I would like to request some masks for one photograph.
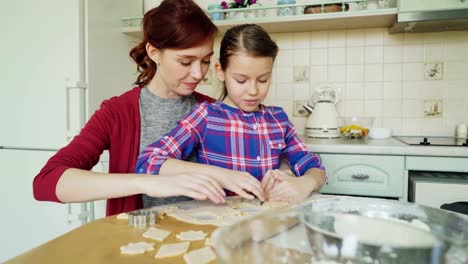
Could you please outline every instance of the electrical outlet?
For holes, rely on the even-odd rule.
[[[296,101],[293,101],[293,116],[296,117],[306,117],[308,116],[308,112],[301,106],[307,103],[307,101],[303,101],[297,100],[299,101],[294,100]]]
[[[308,66],[294,66],[293,69],[293,74],[294,82],[307,82],[309,81],[309,77],[310,67]]]
[[[431,99],[427,100],[424,100],[424,118],[441,118],[442,116],[442,110],[443,100],[441,99]]]

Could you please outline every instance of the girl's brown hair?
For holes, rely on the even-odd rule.
[[[218,30],[211,20],[199,6],[191,0],[163,0],[159,6],[148,11],[144,16],[142,21],[143,33],[143,40],[130,51],[130,57],[137,63],[137,69],[140,73],[136,80],[135,84],[142,87],[147,85],[155,75],[157,66],[149,57],[146,51],[146,44],[148,43],[159,49],[184,49],[194,47],[210,39],[213,39]]]
[[[229,62],[229,57],[237,53],[242,52],[255,57],[271,57],[274,61],[278,52],[278,46],[270,37],[268,33],[260,26],[253,24],[245,24],[236,26],[227,30],[221,42],[220,51],[220,56],[219,60],[222,70],[226,72]],[[219,100],[223,100],[227,95],[227,90],[225,84]]]

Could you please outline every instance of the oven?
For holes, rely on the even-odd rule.
[[[406,167],[408,171],[408,201],[427,206],[460,212],[464,214],[468,217],[468,170],[466,165],[461,167],[458,165],[468,163],[468,158],[452,157],[428,157],[421,156],[417,157],[409,157],[406,161]],[[445,147],[464,148],[468,147],[468,139],[460,139],[452,137],[415,137],[403,136],[394,138],[408,145],[424,148],[429,146],[436,147]]]

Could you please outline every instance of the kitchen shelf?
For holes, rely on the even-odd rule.
[[[392,26],[396,19],[397,8],[387,8],[383,9],[352,11],[327,13],[313,14],[306,14],[286,16],[263,17],[235,20],[227,20],[213,21],[219,30],[223,33],[228,29],[239,24],[249,23],[253,23],[263,26],[269,33],[280,33],[303,32],[326,30],[386,27]],[[123,33],[139,37],[141,36],[141,21],[142,17],[126,17],[121,19],[125,26],[121,28]]]

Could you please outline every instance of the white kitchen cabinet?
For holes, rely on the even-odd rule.
[[[2,115],[2,128],[0,132],[0,146],[11,146],[19,148],[33,148],[58,149],[67,143],[69,139],[79,131],[88,116],[96,110],[102,100],[121,93],[131,88],[131,84],[135,79],[135,65],[129,59],[128,53],[135,40],[120,33],[120,18],[125,15],[133,14],[141,15],[141,1],[127,0],[111,0],[89,1],[82,0],[68,1],[53,0],[35,1],[19,0],[3,2],[0,11],[2,46],[0,50],[0,72],[3,87],[0,91],[0,111]]]
[[[66,205],[55,203],[37,202],[33,199],[32,188],[33,178],[52,155],[78,133],[88,118],[99,106],[103,100],[119,94],[130,89],[136,78],[136,66],[130,59],[128,53],[137,40],[130,36],[122,34],[120,30],[120,17],[127,15],[142,15],[142,0],[75,0],[71,1],[53,0],[34,1],[20,0],[2,2],[0,14],[2,45],[0,52],[0,77],[2,84],[0,91],[0,111],[2,118],[0,133],[0,167],[4,170],[2,175],[6,182],[1,185],[1,198],[4,203],[0,227],[1,239],[0,262],[53,238],[87,221],[90,212],[88,203]],[[102,215],[102,208],[95,211],[97,217]]]
[[[404,183],[405,179],[404,160],[404,156],[370,155],[329,154],[319,154],[326,169],[328,178],[328,184],[323,186],[320,191],[321,193],[380,197],[397,198],[401,199],[404,195]]]
[[[435,11],[453,9],[459,9],[468,8],[468,1],[464,0],[398,0],[398,7],[399,11],[405,12],[418,11]]]
[[[2,216],[0,220],[0,262],[2,262],[41,244],[75,228],[82,224],[78,216],[81,211],[81,204],[67,204],[39,202],[34,199],[32,189],[33,178],[48,159],[48,158],[56,152],[48,151],[40,151],[10,150],[0,149],[0,159],[2,166],[2,182],[0,189],[0,201],[2,201]]]

